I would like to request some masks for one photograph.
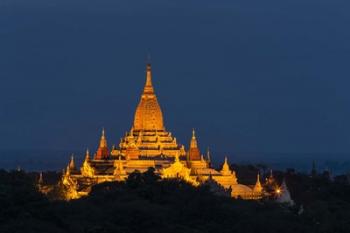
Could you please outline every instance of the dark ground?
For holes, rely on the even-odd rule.
[[[26,173],[22,171],[13,171],[9,172],[2,170],[0,174],[0,233],[31,232],[72,232],[76,233],[85,232],[186,232],[240,232],[244,233],[267,232],[326,232],[350,232],[350,187],[343,176],[336,177],[334,182],[330,182],[327,176],[321,175],[312,178],[308,175],[302,174],[296,174],[292,169],[285,173],[276,172],[276,179],[281,180],[282,176],[286,177],[287,183],[296,205],[292,207],[278,204],[271,200],[253,201],[234,200],[230,198],[214,196],[206,187],[195,188],[179,180],[173,180],[161,181],[151,172],[143,174],[135,173],[124,183],[103,183],[95,186],[88,197],[68,202],[50,200],[38,192],[36,186],[37,173]],[[58,177],[58,173],[45,173],[46,182],[54,182]],[[249,167],[240,167],[241,171],[249,173],[250,169],[257,169],[253,166]]]

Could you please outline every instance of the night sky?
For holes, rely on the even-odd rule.
[[[126,131],[130,130],[134,114],[145,80],[145,63],[147,52],[151,54],[154,86],[162,108],[167,129],[172,132],[179,142],[188,146],[192,128],[196,129],[202,152],[209,146],[221,157],[225,154],[233,157],[238,154],[246,154],[246,160],[253,153],[323,153],[350,153],[350,0],[266,0],[184,1],[158,0],[142,1],[124,0],[0,0],[0,150],[84,150],[88,147],[95,151],[100,135],[101,128],[105,127],[109,144],[117,144]]]

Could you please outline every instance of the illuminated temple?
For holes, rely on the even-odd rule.
[[[192,131],[192,137],[187,150],[185,146],[178,143],[176,138],[165,128],[162,111],[153,87],[152,78],[151,65],[147,63],[146,72],[146,82],[138,105],[135,114],[133,124],[131,128],[120,141],[118,146],[108,147],[105,131],[103,130],[97,151],[92,155],[87,149],[84,161],[80,168],[76,167],[73,156],[62,176],[62,183],[67,190],[66,199],[72,199],[87,195],[90,191],[92,186],[99,183],[109,181],[122,181],[126,179],[128,175],[136,170],[143,172],[152,167],[163,179],[176,178],[185,180],[195,186],[205,183],[213,183],[219,186],[235,198],[252,199],[258,199],[262,197],[262,187],[259,180],[259,174],[255,185],[249,186],[238,183],[235,171],[231,170],[226,157],[221,168],[218,171],[211,167],[209,150],[205,157],[199,149],[195,131]]]

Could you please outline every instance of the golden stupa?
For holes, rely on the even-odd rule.
[[[183,145],[178,144],[176,138],[172,136],[171,132],[167,131],[164,125],[162,111],[156,96],[152,82],[152,74],[151,65],[147,63],[146,72],[146,81],[141,98],[136,110],[133,124],[129,132],[120,140],[119,147],[108,149],[105,132],[103,129],[98,149],[92,159],[90,156],[89,150],[87,150],[84,161],[80,169],[76,169],[73,156],[63,175],[61,183],[66,186],[67,194],[67,199],[77,198],[86,195],[90,192],[92,186],[99,183],[109,181],[122,181],[126,179],[128,175],[136,170],[143,172],[152,167],[163,179],[174,178],[181,178],[196,186],[206,182],[211,184],[215,183],[230,193],[233,198],[239,197],[245,199],[257,199],[261,198],[263,193],[258,176],[256,184],[250,187],[238,183],[235,171],[231,171],[226,157],[220,172],[211,167],[209,150],[206,157],[202,155],[198,146],[197,138],[193,129],[192,136],[187,152]]]

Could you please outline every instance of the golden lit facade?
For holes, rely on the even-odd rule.
[[[172,136],[171,132],[167,132],[164,126],[163,115],[155,93],[152,82],[152,74],[151,65],[147,63],[146,74],[146,81],[141,98],[136,110],[133,125],[130,131],[126,133],[125,137],[122,138],[119,144],[119,149],[112,150],[112,155],[117,156],[120,154],[128,159],[136,160],[140,157],[157,157],[161,156],[166,157],[175,157],[178,153],[181,157],[185,155],[185,151],[184,146],[180,146],[177,142],[176,138]]]
[[[141,98],[136,110],[133,124],[130,131],[121,139],[118,148],[112,148],[109,153],[105,131],[103,130],[98,149],[91,160],[89,150],[87,150],[84,161],[80,169],[76,169],[73,156],[63,175],[61,183],[66,187],[67,195],[67,199],[74,199],[88,194],[92,186],[99,183],[109,181],[122,181],[126,179],[128,175],[136,170],[143,172],[152,167],[163,179],[174,178],[180,178],[196,186],[206,182],[209,184],[217,184],[225,190],[233,197],[247,199],[257,199],[261,198],[263,191],[260,184],[259,175],[256,184],[250,187],[238,183],[235,171],[231,171],[226,157],[220,172],[214,169],[210,166],[210,155],[208,150],[206,158],[201,154],[194,129],[188,150],[186,151],[184,146],[179,144],[176,138],[164,127],[163,115],[153,87],[151,65],[147,63],[146,74],[146,81]]]

